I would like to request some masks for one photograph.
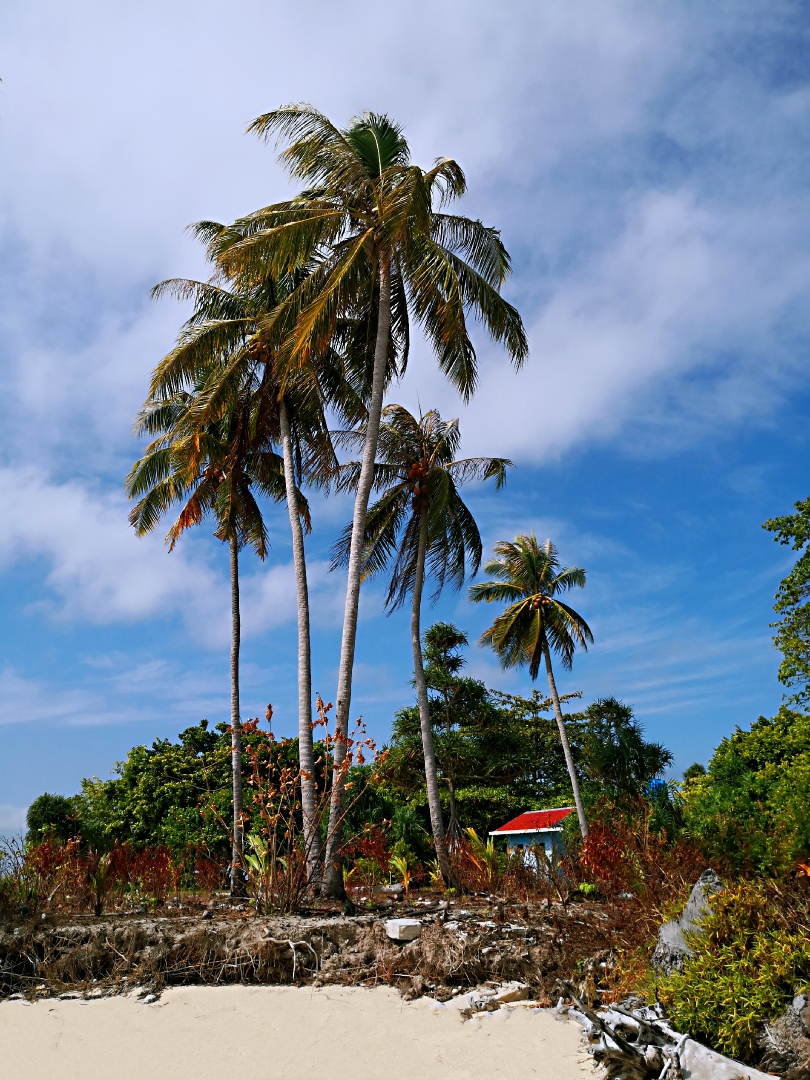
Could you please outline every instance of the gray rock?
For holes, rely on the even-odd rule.
[[[806,1004],[802,1010],[797,1010],[794,1003],[783,1015],[765,1023],[759,1042],[764,1051],[762,1064],[769,1070],[784,1074],[793,1080],[806,1079],[810,1074],[810,1039],[802,1019],[801,1012],[807,1009]]]
[[[681,918],[663,924],[659,930],[658,941],[652,960],[653,967],[664,975],[681,969],[685,958],[691,956],[692,952],[686,941],[685,933],[699,931],[699,923],[710,909],[709,897],[723,890],[723,881],[715,871],[708,869],[701,874],[693,888]]]
[[[797,1014],[802,1024],[805,1034],[810,1038],[810,997],[805,994],[799,994],[794,997],[791,1005],[792,1011]]]

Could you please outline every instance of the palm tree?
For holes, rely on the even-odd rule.
[[[586,570],[576,567],[560,568],[557,552],[550,539],[540,546],[534,534],[521,534],[512,542],[498,542],[493,549],[497,557],[486,563],[484,571],[497,580],[473,584],[468,591],[472,602],[507,602],[509,606],[480,637],[480,644],[491,646],[498,656],[503,668],[528,665],[531,679],[536,681],[541,662],[545,662],[550,694],[564,752],[583,839],[588,836],[588,827],[552,668],[551,652],[558,654],[564,668],[570,671],[577,644],[586,651],[588,642],[593,642],[593,635],[585,620],[558,596],[575,587],[585,587]]]
[[[239,665],[241,638],[239,586],[239,549],[249,543],[263,560],[268,549],[265,525],[253,490],[277,500],[285,497],[283,462],[273,451],[252,440],[248,402],[230,410],[201,430],[195,420],[196,396],[180,390],[169,398],[148,400],[138,419],[136,433],[158,434],[132,468],[125,483],[129,498],[138,499],[130,514],[130,523],[139,537],[153,530],[164,513],[178,503],[182,507],[166,538],[170,552],[184,531],[210,516],[216,521],[215,537],[229,544],[232,629],[230,668],[233,802],[233,824],[231,888],[233,896],[244,895],[244,884],[238,873],[244,865],[243,842]]]
[[[477,375],[476,353],[468,333],[465,314],[472,310],[496,341],[503,342],[517,367],[526,359],[528,347],[520,315],[499,293],[511,265],[497,231],[469,218],[439,212],[438,207],[462,196],[467,186],[458,163],[443,157],[428,171],[411,164],[409,148],[400,128],[386,116],[367,112],[342,131],[310,105],[290,105],[258,117],[249,128],[267,140],[274,135],[287,143],[280,159],[292,177],[305,182],[307,188],[295,199],[272,205],[242,220],[233,234],[212,239],[212,251],[227,270],[246,274],[285,273],[294,265],[315,264],[311,274],[264,325],[268,332],[295,308],[295,328],[289,340],[288,371],[313,360],[333,338],[341,320],[360,310],[377,312],[364,450],[357,485],[348,558],[347,588],[337,694],[335,771],[326,856],[326,891],[335,897],[343,894],[339,854],[343,800],[342,764],[350,707],[366,515],[371,490],[384,391],[393,367],[402,371],[407,360],[410,314],[416,317],[437,356],[440,367],[466,400],[474,392]]]
[[[323,412],[324,393],[304,368],[281,389],[276,363],[276,354],[267,337],[258,336],[262,319],[272,313],[278,301],[294,287],[295,274],[277,282],[269,276],[253,284],[175,279],[163,282],[152,291],[156,297],[168,292],[182,300],[192,299],[195,306],[176,346],[155,370],[150,388],[153,399],[171,392],[174,387],[196,382],[200,389],[194,416],[195,425],[204,427],[211,416],[237,398],[251,397],[254,416],[269,440],[281,445],[285,488],[290,523],[297,598],[298,644],[298,717],[303,827],[310,879],[314,881],[319,875],[320,839],[316,818],[316,791],[312,715],[311,644],[308,588],[304,536],[309,527],[308,512],[300,506],[299,489],[303,479],[320,483],[334,472],[334,457]],[[331,349],[321,366],[321,373],[329,379],[329,397],[340,402],[344,414],[354,419],[362,408],[347,379],[342,377],[339,356]],[[197,228],[209,238],[225,231],[225,226],[210,222]]]
[[[411,595],[411,637],[430,817],[439,866],[446,884],[453,878],[447,855],[423,659],[420,624],[423,587],[426,574],[435,578],[434,602],[447,582],[457,589],[462,585],[467,567],[475,574],[480,564],[483,546],[477,526],[457,487],[467,480],[495,478],[497,489],[503,485],[509,460],[498,458],[455,459],[461,437],[457,419],[445,423],[434,409],[416,419],[401,405],[389,405],[382,413],[378,442],[378,458],[374,478],[375,486],[385,488],[380,498],[367,512],[362,550],[362,574],[365,579],[393,564],[385,604],[389,611],[397,609]],[[348,525],[337,544],[333,565],[344,565],[350,560],[353,526]],[[357,488],[362,470],[361,462],[351,462],[342,468],[341,488]],[[364,431],[347,433],[343,441],[365,441]]]

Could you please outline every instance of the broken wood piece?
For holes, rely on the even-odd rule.
[[[564,980],[558,980],[558,983],[562,988],[575,1003],[580,1011],[601,1031],[606,1035],[630,1058],[646,1070],[646,1062],[643,1054],[635,1047],[617,1033],[585,1003],[577,995],[569,983]]]

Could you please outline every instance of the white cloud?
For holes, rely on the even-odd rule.
[[[740,65],[716,60],[755,29],[755,15],[731,21],[709,10],[651,9],[628,0],[508,4],[507,13],[482,5],[410,5],[408,11],[307,3],[283,12],[249,0],[224,19],[216,5],[143,3],[131,11],[84,0],[69,9],[50,2],[5,13],[2,103],[7,241],[13,269],[5,318],[15,428],[37,424],[43,434],[28,449],[50,469],[63,469],[59,447],[78,446],[83,468],[98,474],[128,455],[128,426],[144,390],[148,370],[171,343],[181,310],[168,302],[154,309],[144,300],[150,284],[165,275],[201,272],[200,252],[181,230],[196,217],[231,217],[283,193],[287,184],[269,149],[243,133],[250,117],[285,100],[310,99],[341,121],[364,106],[385,107],[405,122],[418,159],[451,152],[469,169],[469,209],[500,226],[516,260],[512,294],[519,298],[531,332],[533,356],[525,373],[514,379],[489,347],[481,348],[487,369],[464,429],[479,443],[497,429],[505,450],[527,461],[548,459],[583,441],[635,437],[634,426],[677,429],[676,440],[767,414],[793,373],[776,340],[780,321],[807,291],[807,238],[796,222],[807,219],[800,134],[810,103],[806,92],[775,87]],[[412,383],[426,401],[460,409],[434,374],[416,370]],[[255,28],[235,53],[220,49],[221,36],[239,20]],[[680,160],[687,178],[674,189],[655,138]],[[683,377],[708,368],[719,376],[697,392]],[[265,64],[268,32],[278,44],[272,65]],[[391,48],[373,48],[382,33]]]
[[[541,314],[530,327],[531,359],[518,375],[488,347],[479,390],[469,407],[462,407],[424,360],[407,378],[399,396],[441,402],[446,415],[461,415],[467,452],[498,452],[527,463],[554,460],[578,445],[621,438],[629,447],[658,451],[726,424],[736,424],[745,419],[766,420],[801,371],[793,340],[785,347],[779,339],[797,301],[810,290],[810,258],[792,249],[799,206],[760,208],[754,215],[706,205],[689,191],[647,193],[628,208],[627,224],[615,243],[572,276],[559,281]],[[683,378],[702,375],[698,384]]]
[[[13,510],[0,521],[0,558],[7,565],[21,559],[44,557],[50,566],[44,582],[61,600],[58,615],[97,623],[138,620],[147,616],[165,616],[180,612],[204,636],[206,624],[216,622],[227,608],[222,584],[215,572],[200,561],[193,561],[180,545],[169,557],[159,536],[136,539],[128,525],[124,497],[90,492],[80,482],[53,483],[36,468],[0,469],[0,499]]]
[[[77,481],[54,483],[39,470],[29,467],[18,470],[0,469],[0,501],[12,510],[0,520],[0,563],[7,565],[43,557],[48,567],[44,582],[53,598],[34,605],[59,619],[102,624],[181,616],[195,641],[217,649],[230,642],[230,601],[226,567],[218,569],[204,560],[205,545],[188,537],[169,554],[159,534],[136,539],[126,521],[127,507],[122,496],[93,492]],[[297,610],[294,578],[290,561],[258,563],[247,550],[241,559],[240,590],[244,632],[255,635],[295,620]],[[315,558],[308,567],[313,624],[331,626],[341,617],[343,600],[337,578],[329,576],[328,564]],[[152,667],[126,677],[146,679]],[[222,554],[212,540],[207,554]]]
[[[92,693],[83,689],[69,690],[47,686],[43,683],[21,677],[9,666],[0,671],[0,725],[24,722],[65,721],[69,722],[83,717],[88,710],[98,708],[98,702]]]

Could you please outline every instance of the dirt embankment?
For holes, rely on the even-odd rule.
[[[191,915],[175,914],[159,917],[124,915],[79,919],[68,916],[0,931],[0,996],[22,993],[28,996],[71,992],[84,995],[118,993],[137,985],[155,990],[174,985],[242,983],[246,984],[395,985],[412,997],[429,991],[437,996],[490,981],[519,980],[529,985],[538,999],[550,998],[557,976],[569,974],[574,955],[591,957],[587,966],[594,970],[605,955],[607,916],[595,905],[581,905],[572,910],[539,910],[527,919],[509,921],[489,907],[426,912],[397,905],[398,911],[358,916],[263,917],[227,910]],[[388,939],[385,923],[393,915],[421,918],[421,937],[405,944]]]

